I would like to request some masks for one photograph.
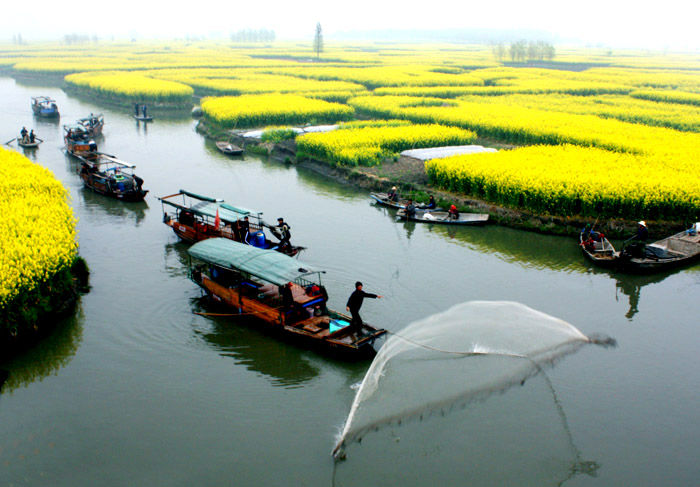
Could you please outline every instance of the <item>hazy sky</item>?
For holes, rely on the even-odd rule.
[[[274,30],[279,39],[312,39],[317,21],[321,23],[325,37],[331,41],[335,32],[386,29],[501,28],[542,29],[564,38],[576,37],[588,43],[693,50],[700,48],[700,35],[695,27],[696,17],[692,2],[685,0],[649,1],[589,0],[585,2],[571,2],[552,0],[469,2],[450,0],[433,0],[426,2],[388,2],[384,0],[357,0],[350,2],[339,2],[315,0],[289,1],[274,0],[249,2],[213,0],[202,2],[170,2],[143,0],[100,1],[69,4],[55,0],[35,0],[29,4],[15,1],[5,2],[0,15],[0,37],[2,41],[11,42],[13,34],[20,33],[25,40],[60,38],[65,34],[76,33],[103,38],[178,38],[216,34],[227,37],[230,32],[248,28],[265,28]]]

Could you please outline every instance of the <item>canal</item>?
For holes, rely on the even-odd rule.
[[[128,111],[69,96],[55,86],[31,84],[0,77],[0,133],[7,141],[25,125],[45,141],[27,157],[52,171],[69,190],[78,223],[80,253],[90,265],[92,290],[81,298],[77,311],[37,347],[12,360],[0,357],[0,367],[10,372],[0,395],[0,485],[103,486],[418,485],[686,486],[697,485],[700,474],[700,370],[698,366],[700,266],[649,277],[625,276],[593,268],[583,260],[575,239],[540,235],[501,227],[449,228],[396,221],[393,212],[374,206],[366,192],[294,166],[250,156],[226,157],[195,131],[196,122],[187,114],[149,113],[156,119],[147,125],[136,123]],[[299,259],[323,270],[332,308],[343,309],[356,280],[362,280],[366,291],[383,295],[385,299],[364,301],[363,319],[399,334],[409,324],[469,300],[515,301],[573,324],[586,335],[603,334],[618,340],[615,348],[585,346],[522,384],[368,433],[361,442],[347,445],[347,460],[336,463],[330,454],[370,362],[347,363],[282,342],[237,319],[194,314],[215,310],[187,277],[187,249],[162,221],[161,197],[181,190],[223,198],[229,203],[262,211],[267,222],[282,217],[291,225],[292,243],[308,247]],[[73,160],[62,152],[62,126],[92,112],[105,114],[104,135],[97,139],[100,150],[133,164],[149,192],[144,202],[127,204],[84,190]],[[61,112],[60,123],[35,119],[30,108],[30,96],[55,97]],[[415,389],[430,395],[443,372],[417,367]]]

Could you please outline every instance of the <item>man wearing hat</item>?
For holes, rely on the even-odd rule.
[[[391,201],[398,202],[399,197],[396,186],[393,186],[391,190],[387,195],[389,200]]]
[[[642,242],[646,242],[648,238],[648,229],[644,220],[638,222],[638,227],[636,236],[634,238],[639,241]]]

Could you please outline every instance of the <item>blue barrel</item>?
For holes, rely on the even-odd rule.
[[[265,234],[261,231],[259,231],[255,233],[253,240],[253,245],[256,247],[261,248],[265,248],[266,244]]]

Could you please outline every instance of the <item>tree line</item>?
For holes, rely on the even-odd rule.
[[[276,40],[276,35],[274,30],[266,29],[243,29],[231,33],[230,36],[231,41],[236,42],[247,43],[268,42],[272,42]]]
[[[554,45],[548,42],[542,41],[528,41],[524,40],[513,41],[508,48],[501,42],[490,44],[490,48],[493,55],[500,63],[509,57],[512,62],[541,61],[550,61],[554,59],[556,52]]]

